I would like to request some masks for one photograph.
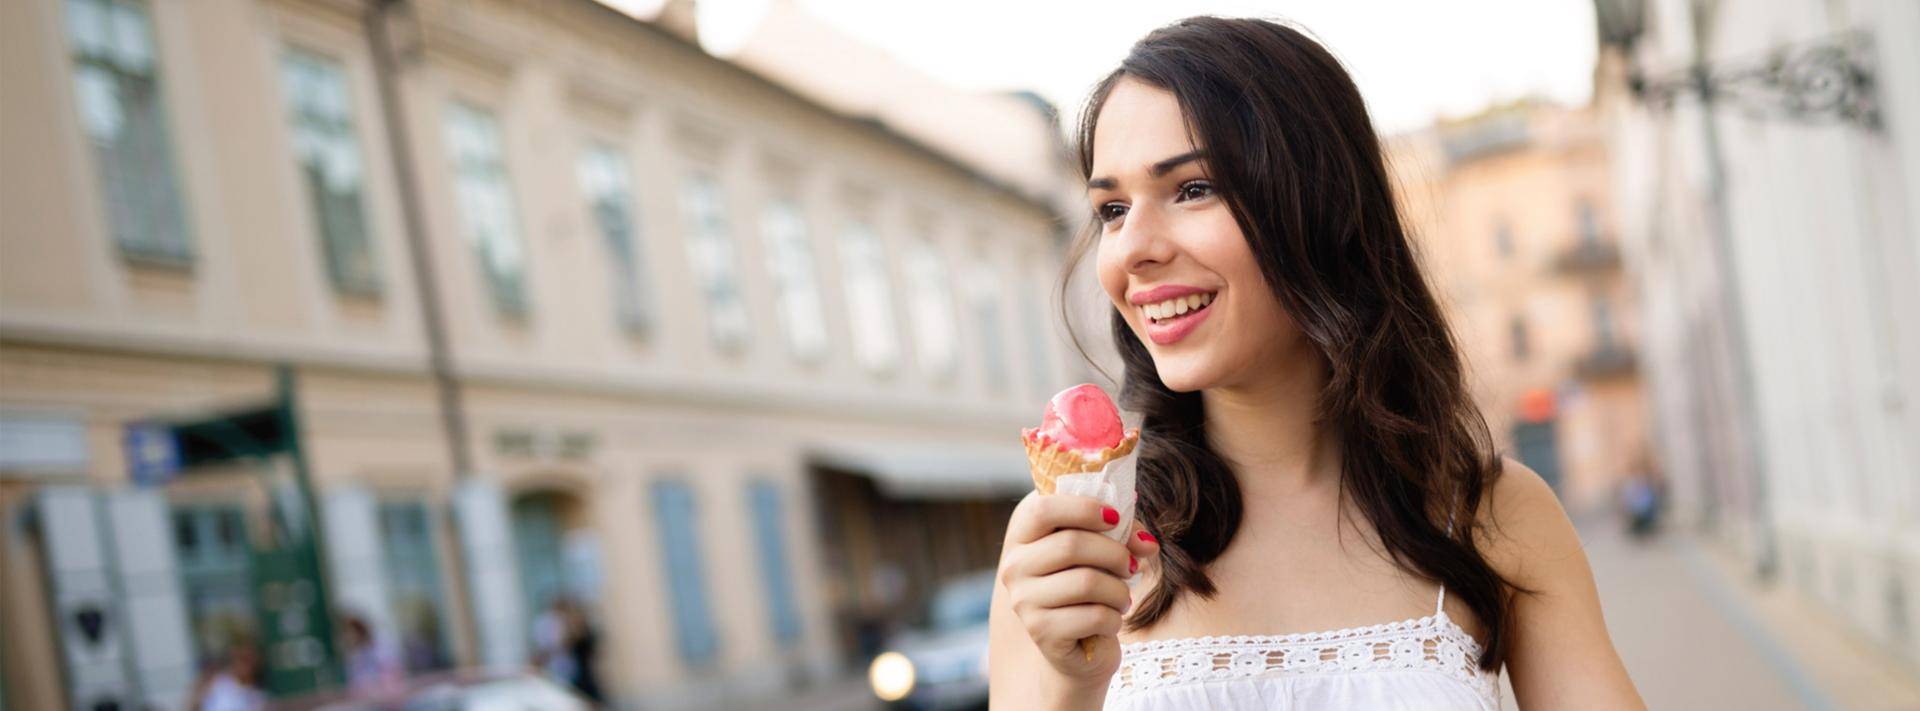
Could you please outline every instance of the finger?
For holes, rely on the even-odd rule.
[[[1090,604],[1102,605],[1124,615],[1131,607],[1130,590],[1122,580],[1102,571],[1089,568],[1076,568],[1034,580],[1027,602],[1036,608],[1051,609],[1075,607]]]
[[[1134,525],[1134,529],[1126,540],[1126,547],[1129,553],[1141,561],[1151,561],[1159,555],[1161,547],[1156,537],[1142,525],[1137,522]]]
[[[1117,636],[1122,624],[1122,616],[1106,605],[1088,604],[1050,610],[1039,622],[1038,628],[1029,631],[1036,638],[1049,640],[1050,651],[1056,654],[1072,654],[1076,659],[1084,655],[1077,644],[1079,640],[1090,637],[1107,636]]]
[[[1096,532],[1110,530],[1120,522],[1117,510],[1092,497],[1064,495],[1029,495],[1018,505],[1009,521],[1007,539],[1009,543],[1020,544],[1031,543],[1059,529],[1073,528]]]
[[[1040,577],[1079,567],[1091,567],[1124,579],[1132,574],[1135,565],[1125,546],[1102,535],[1080,530],[1060,530],[1024,547],[1017,560],[1009,563],[1016,575]]]

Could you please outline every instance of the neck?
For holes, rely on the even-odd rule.
[[[1301,366],[1274,370],[1272,378],[1202,391],[1208,443],[1234,470],[1244,496],[1249,503],[1271,497],[1294,498],[1313,492],[1331,493],[1339,478],[1341,455],[1339,438],[1318,422],[1318,401],[1327,376],[1325,363],[1312,356],[1294,361]]]

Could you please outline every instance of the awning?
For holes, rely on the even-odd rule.
[[[939,499],[979,498],[1011,499],[1019,497],[1033,487],[1024,450],[1015,439],[1002,446],[915,442],[861,442],[841,441],[816,443],[808,448],[808,456],[813,464],[869,475],[883,494],[896,498]]]

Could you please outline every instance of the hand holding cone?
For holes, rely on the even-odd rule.
[[[1093,384],[1082,384],[1056,394],[1047,404],[1041,427],[1024,429],[1022,434],[1036,491],[1044,495],[1055,494],[1057,478],[1064,475],[1100,472],[1110,463],[1131,453],[1139,440],[1139,430],[1124,428],[1117,409],[1103,390]],[[1079,640],[1079,645],[1088,661],[1093,655],[1093,638]]]

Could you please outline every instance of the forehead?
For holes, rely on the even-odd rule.
[[[1154,162],[1201,147],[1191,134],[1184,115],[1174,95],[1167,90],[1124,76],[1113,88],[1098,113],[1093,145],[1093,176],[1142,173]]]

